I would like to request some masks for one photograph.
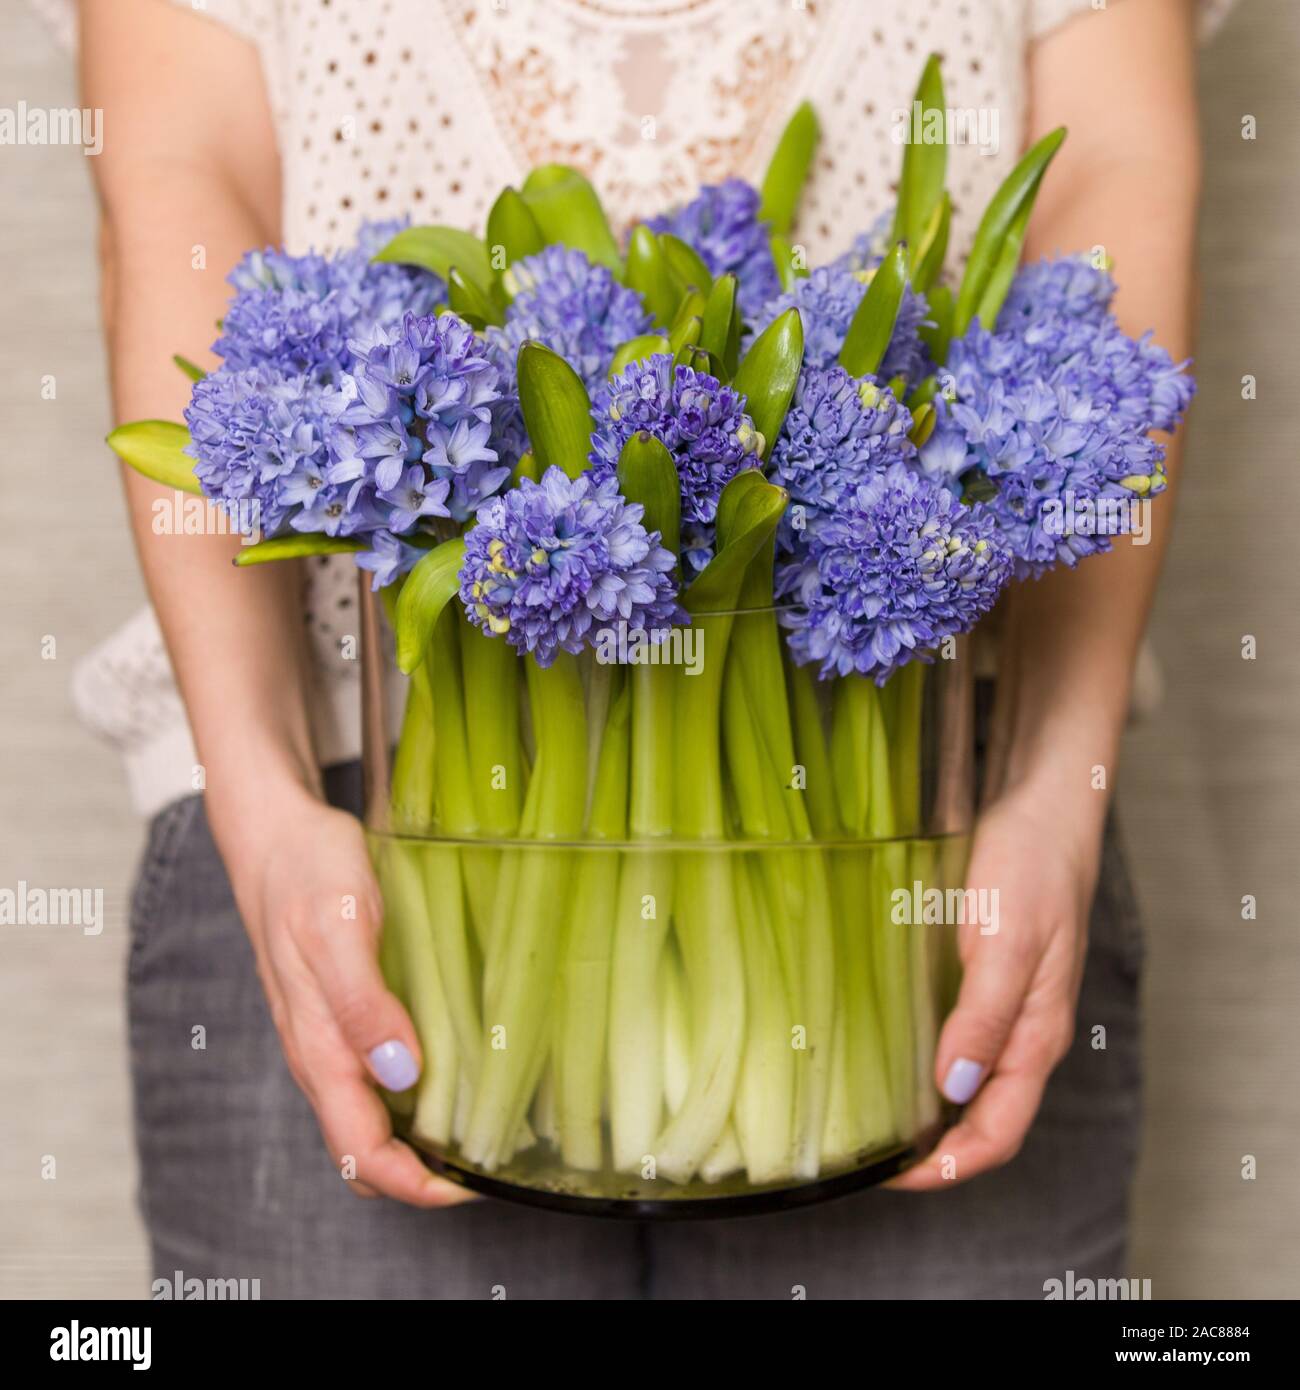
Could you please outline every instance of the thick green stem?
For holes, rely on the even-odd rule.
[[[477,1077],[484,1042],[465,914],[466,883],[460,850],[431,840],[421,849],[434,951],[462,1059],[471,1080]],[[461,614],[449,607],[437,621],[423,670],[427,670],[432,699],[435,755],[435,815],[444,836],[471,836],[478,831],[467,761],[462,677],[457,632]]]
[[[909,882],[946,889],[934,841],[924,837],[922,794],[922,751],[924,703],[927,667],[917,660],[904,666],[889,684],[898,686],[891,742],[896,819],[900,834],[909,838],[907,876]],[[930,1079],[939,1025],[935,1002],[938,983],[937,960],[941,934],[949,928],[912,923],[909,930],[909,967],[916,1074],[917,1123],[924,1127],[938,1118],[939,1097]]]
[[[464,1144],[467,1159],[490,1171],[513,1154],[513,1139],[521,1123],[550,1048],[549,1015],[566,924],[564,907],[572,871],[572,853],[542,843],[535,850],[523,849],[511,909],[514,920],[501,947],[504,952],[497,975],[497,998],[485,1020],[489,1037]],[[540,835],[555,841],[572,841],[582,834],[587,797],[587,737],[582,680],[574,657],[562,652],[549,669],[528,663],[528,684],[537,754],[530,795],[536,790],[536,824]]]
[[[791,1034],[792,1002],[767,912],[766,887],[749,855],[731,855],[735,868],[748,1005],[746,1042],[733,1110],[733,1122],[744,1155],[749,1182],[762,1185],[790,1177],[794,1166],[793,1126],[795,1106],[796,1076]]]
[[[418,842],[391,838],[383,847],[377,867],[385,905],[385,933],[392,932],[396,938],[406,1002],[424,1054],[424,1065],[415,1090],[411,1131],[415,1137],[437,1144],[450,1142],[460,1071],[459,1048],[429,931],[425,885],[418,856],[422,850]]]
[[[566,1165],[588,1171],[600,1169],[604,1160],[601,1126],[607,1051],[607,1033],[614,923],[609,907],[617,896],[620,874],[620,851],[609,848],[584,854],[578,876],[560,980],[553,1059],[560,1147]],[[620,679],[602,730],[587,836],[606,843],[624,839],[627,829],[630,693]]]
[[[619,1172],[641,1172],[659,1134],[664,1113],[664,1051],[660,1038],[663,1005],[659,993],[661,957],[673,909],[673,860],[670,852],[630,850],[623,860],[614,911],[614,940],[609,1013],[610,1125],[614,1165]],[[669,666],[637,665],[630,670],[631,721],[629,829],[637,842],[670,836],[674,827],[675,701],[676,672]]]
[[[783,964],[797,1033],[798,1085],[794,1139],[795,1171],[800,1177],[815,1178],[820,1166],[820,1144],[830,1087],[833,1026],[836,1000],[834,935],[830,894],[822,854],[812,849],[762,858],[769,883],[767,894],[777,948]],[[774,612],[760,608],[772,593],[772,551],[765,547],[750,564],[742,586],[741,601],[753,609],[742,618],[732,636],[728,680],[743,684],[747,709],[736,700],[728,711],[729,764],[734,773],[750,758],[758,770],[769,818],[777,836],[811,843],[813,831],[805,795],[807,769],[797,766],[792,711],[788,700],[783,645]],[[830,798],[830,780],[823,769],[822,798]],[[742,806],[753,797],[740,796]]]
[[[909,933],[918,928],[893,921],[892,898],[893,890],[907,887],[908,860],[905,843],[898,840],[889,744],[878,687],[859,678],[851,678],[865,698],[867,720],[869,805],[866,828],[870,837],[878,842],[873,855],[874,955],[877,992],[889,1060],[891,1091],[899,1133],[907,1137],[915,1126],[916,1093],[916,1042],[913,1028]]]
[[[515,649],[499,637],[488,636],[462,617],[458,623],[466,737],[466,767],[478,831],[490,839],[510,838],[518,832],[525,778],[520,727],[520,659]],[[491,848],[468,848],[461,850],[474,936],[480,950],[486,947],[501,876],[501,851]]]
[[[676,1181],[686,1181],[695,1173],[723,1131],[733,1100],[742,1055],[746,1012],[744,969],[737,923],[733,871],[726,854],[707,849],[681,854],[673,914],[691,993],[693,1054],[691,1078],[681,1108],[670,1120],[655,1145],[659,1172]],[[725,800],[722,783],[720,718],[722,683],[732,618],[715,615],[709,619],[708,648],[700,673],[678,675],[676,825],[683,839],[716,840],[726,837]]]

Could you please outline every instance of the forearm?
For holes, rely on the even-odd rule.
[[[104,108],[110,136],[94,168],[101,213],[102,296],[116,420],[182,419],[190,384],[171,361],[178,351],[210,370],[218,364],[209,351],[230,293],[224,275],[246,250],[278,239],[279,175],[274,136],[256,54],[248,44],[202,17],[150,0],[88,1],[80,7],[82,90],[86,105]],[[156,503],[165,521],[175,503],[174,494],[128,470],[125,480],[129,514],[142,568],[188,713],[219,841],[226,852],[289,795],[311,794],[318,785],[307,720],[307,681],[298,574],[279,566],[235,571],[240,540],[211,525],[203,535],[175,534],[175,527],[154,525]]]
[[[241,547],[239,537],[219,534],[179,535],[154,530],[154,503],[174,500],[165,489],[128,470],[125,479],[132,526],[142,568],[187,709],[219,834],[226,838],[264,803],[262,789],[282,783],[314,789],[317,779],[307,721],[307,671],[297,567],[269,566],[236,571],[232,562]],[[118,420],[145,418],[181,419],[188,397],[188,383],[169,360],[178,349],[209,369],[217,364],[207,350],[228,295],[222,273],[245,249],[266,242],[267,234],[212,176],[177,170],[169,188],[169,208],[163,218],[106,212],[103,268],[106,328],[111,360],[114,412]],[[202,243],[208,269],[192,268],[191,246]]]
[[[1158,500],[1141,504],[1145,515],[1138,538],[1116,537],[1112,553],[1086,558],[1074,569],[1059,567],[1042,580],[1019,583],[1007,597],[995,731],[997,791],[1026,786],[1048,804],[1072,807],[1099,831],[1113,787],[1119,742],[1129,705],[1132,671],[1152,602],[1172,518],[1180,441],[1166,439],[1170,487]],[[1045,182],[1025,246],[1028,260],[1058,253],[1106,254],[1120,288],[1112,308],[1124,329],[1134,337],[1150,330],[1177,362],[1191,354],[1195,217],[1199,179],[1191,85],[1190,27],[1176,6],[1159,1],[1145,17],[1129,6],[1115,10],[1122,23],[1154,25],[1145,38],[1163,52],[1160,71],[1134,73],[1138,102],[1155,101],[1161,109],[1140,139],[1122,139],[1124,120],[1133,121],[1134,111],[1120,112],[1116,129],[1099,129],[1090,112],[1077,110],[1085,95],[1065,99],[1077,108],[1062,113],[1040,100],[1030,139],[1061,119],[1070,121],[1071,136]],[[1042,56],[1041,86],[1055,98],[1063,89],[1063,69],[1072,56],[1064,50]],[[1108,42],[1104,28],[1085,15],[1068,41],[1103,49]]]

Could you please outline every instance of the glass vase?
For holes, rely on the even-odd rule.
[[[386,1096],[397,1131],[441,1174],[483,1193],[565,1211],[640,1218],[746,1214],[808,1203],[886,1179],[923,1155],[951,1117],[933,1082],[935,1041],[958,984],[956,929],[973,807],[972,665],[963,644],[902,668],[882,688],[858,676],[824,679],[790,661],[779,609],[701,615],[655,644],[613,627],[578,656],[561,652],[548,668],[470,625],[454,602],[436,624],[424,661],[409,679],[397,677],[383,608],[363,593],[363,708],[367,830],[386,908],[380,956],[387,981],[409,1010],[424,1052],[421,1079],[410,1092]]]

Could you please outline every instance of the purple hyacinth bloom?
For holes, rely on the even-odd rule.
[[[581,251],[555,245],[511,265],[505,276],[506,285],[515,292],[503,327],[491,326],[487,331],[488,341],[500,352],[512,378],[519,347],[527,341],[537,340],[565,358],[583,380],[590,394],[604,379],[619,345],[650,330],[653,324],[638,293],[621,285],[605,266],[592,263]]]
[[[374,534],[370,550],[356,556],[356,566],[373,573],[372,588],[376,591],[393,583],[402,575],[408,572],[426,552],[405,542],[386,531],[379,531]]]
[[[1038,322],[1050,314],[1060,314],[1072,319],[1099,325],[1106,319],[1117,286],[1107,271],[1095,268],[1083,255],[1044,260],[1023,267],[1016,275],[998,318],[998,331],[1014,331]]]
[[[867,230],[858,234],[848,250],[830,264],[834,268],[857,272],[874,270],[882,261],[892,247],[894,210],[891,208],[882,213]]]
[[[844,368],[837,365],[825,368],[807,368],[801,373],[786,421],[771,454],[770,478],[789,492],[791,503],[777,536],[781,551],[798,550],[806,532],[841,506],[844,501],[867,477],[897,461],[915,464],[916,452],[908,436],[912,421],[908,410],[870,376],[854,380]]]
[[[714,277],[733,273],[738,281],[737,297],[743,319],[752,321],[769,301],[782,292],[771,244],[771,226],[759,218],[761,198],[757,190],[742,180],[733,178],[716,185],[703,186],[696,198],[668,214],[651,219],[647,224],[653,232],[673,234],[695,250]]]
[[[223,367],[196,382],[184,416],[192,438],[185,451],[195,458],[195,474],[208,498],[271,537],[306,508],[321,520],[318,528],[336,534],[351,534],[346,504],[349,487],[328,444],[347,401],[346,394],[302,376],[286,376],[266,363],[240,371]]]
[[[1073,565],[1079,558],[1111,549],[1111,537],[1134,530],[1140,503],[1165,489],[1164,451],[1148,431],[1173,429],[1189,402],[1195,383],[1149,336],[1132,340],[1104,309],[1110,278],[1079,261],[1057,261],[1020,271],[993,334],[976,324],[951,347],[947,365],[950,391],[936,402],[940,421],[920,456],[926,472],[963,483],[977,506],[995,517],[1013,552],[1017,576],[1039,576],[1058,563]]]
[[[348,340],[373,328],[397,324],[406,313],[429,314],[446,299],[446,287],[440,279],[426,271],[401,265],[372,263],[371,258],[402,226],[400,222],[363,225],[356,246],[328,258],[312,253],[297,257],[275,249],[249,252],[227,277],[236,292],[224,315],[221,335],[213,349],[231,369],[244,369],[268,362],[287,374],[307,375],[322,381],[336,382],[349,365]]]
[[[576,654],[595,639],[601,629],[622,622],[628,631],[663,632],[685,618],[676,605],[673,581],[674,558],[642,524],[643,507],[625,502],[613,477],[599,482],[588,473],[572,479],[553,465],[537,483],[524,476],[517,486],[483,506],[466,538],[466,551],[460,572],[460,595],[470,621],[490,635],[504,635],[519,651],[533,654],[541,667],[550,666],[560,650]]]
[[[825,368],[836,364],[853,318],[865,294],[870,277],[866,272],[855,272],[842,265],[821,267],[798,281],[794,290],[768,302],[755,325],[755,335],[791,307],[798,307],[805,338],[804,368]],[[931,370],[928,354],[918,330],[926,321],[928,307],[924,297],[907,288],[903,296],[891,340],[876,375],[885,382],[901,375],[911,388],[920,382]]]
[[[354,501],[369,503],[386,517],[385,526],[396,533],[411,529],[411,465],[426,471],[428,482],[421,490],[421,517],[441,515],[464,521],[505,483],[510,472],[490,443],[495,418],[510,403],[501,394],[501,375],[468,325],[452,313],[433,317],[407,316],[400,325],[378,329],[351,343],[355,363],[344,385],[355,394],[330,442],[339,459],[350,460],[355,471]]]
[[[744,397],[708,374],[675,364],[670,354],[658,354],[631,364],[598,391],[593,404],[594,427],[590,470],[600,481],[614,476],[623,447],[632,436],[644,431],[662,442],[674,459],[680,480],[682,529],[698,523],[693,546],[686,552],[697,568],[706,563],[712,552],[711,531],[722,489],[740,470],[761,466],[763,440],[745,411]]]
[[[914,658],[927,659],[945,639],[968,631],[993,605],[1010,572],[1010,562],[992,519],[962,504],[955,493],[900,461],[873,473],[810,533],[806,553],[778,569],[778,593],[790,597],[794,606],[783,615],[792,654],[799,664],[815,663],[823,677],[861,675],[883,684],[894,671]]]

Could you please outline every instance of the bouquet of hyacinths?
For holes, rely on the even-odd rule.
[[[933,942],[890,910],[895,891],[917,880],[956,885],[963,866],[934,830],[933,665],[991,609],[1005,583],[1105,549],[1165,483],[1156,431],[1174,427],[1192,383],[1159,347],[1126,336],[1107,311],[1114,288],[1106,270],[1072,258],[1018,268],[1034,197],[1064,131],[1029,149],[989,205],[962,273],[945,268],[950,210],[943,145],[906,146],[896,209],[834,263],[807,272],[787,241],[818,133],[807,106],[789,124],[760,191],[732,180],[616,239],[590,184],[573,169],[549,165],[497,198],[483,237],[448,227],[373,226],[335,258],[254,252],[235,270],[214,373],[196,378],[186,424],[123,425],[109,442],[140,471],[258,521],[265,537],[238,564],[349,551],[383,594],[408,688],[374,849],[386,901],[384,970],[415,1021],[426,1061],[415,1092],[390,1099],[401,1130],[459,1172],[595,1195],[692,1194],[722,1180],[778,1189],[905,1154],[939,1114],[929,1075],[944,986]],[[945,106],[933,58],[916,93],[924,109]]]

